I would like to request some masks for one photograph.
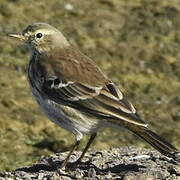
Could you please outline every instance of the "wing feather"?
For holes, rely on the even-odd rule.
[[[146,124],[140,119],[131,103],[126,100],[123,96],[123,95],[112,82],[108,83],[104,86],[98,87],[92,87],[78,82],[69,83],[65,83],[68,85],[64,86],[59,86],[59,88],[50,85],[49,81],[48,83],[49,87],[47,92],[45,93],[51,93],[47,96],[57,103],[62,103],[70,106],[74,108],[91,114],[91,115],[95,115],[100,117],[103,118],[115,118],[123,120],[132,123],[145,126]],[[52,83],[52,78],[51,81]]]
[[[102,118],[106,118],[117,119],[137,124],[146,125],[140,118],[137,114],[135,109],[131,103],[126,100],[123,95],[121,91],[106,77],[95,63],[89,58],[76,49],[70,48],[62,49],[60,55],[57,53],[50,54],[52,55],[47,58],[46,56],[40,55],[39,65],[38,69],[42,69],[43,76],[45,77],[41,89],[47,97],[56,103],[66,105],[84,112],[97,117]]]

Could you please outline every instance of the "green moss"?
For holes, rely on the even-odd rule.
[[[0,103],[0,135],[1,141],[0,154],[0,170],[15,169],[22,166],[30,164],[36,160],[42,155],[47,155],[56,152],[67,151],[73,142],[73,135],[50,122],[41,112],[31,95],[27,81],[25,71],[28,58],[28,49],[5,35],[9,32],[16,32],[21,31],[24,27],[33,22],[43,21],[51,24],[63,31],[72,43],[80,47],[80,49],[94,59],[114,82],[122,89],[137,108],[142,117],[159,133],[179,148],[180,148],[180,114],[179,109],[180,101],[179,96],[180,88],[179,84],[180,76],[180,55],[179,51],[180,35],[180,7],[179,0],[168,1],[146,0],[108,0],[86,1],[81,0],[77,1],[71,0],[37,1],[7,0],[0,3]],[[148,145],[139,140],[133,135],[123,130],[114,130],[107,128],[100,133],[93,147],[99,149],[129,145],[144,147]],[[74,7],[71,11],[65,8],[68,3]],[[87,140],[86,136],[79,149],[83,148]]]

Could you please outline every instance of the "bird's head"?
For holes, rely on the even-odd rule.
[[[47,52],[52,50],[56,48],[64,48],[70,45],[69,44],[69,43],[63,35],[62,33],[52,26],[48,24],[44,23],[35,23],[33,24],[28,26],[20,33],[13,33],[7,34],[11,37],[17,38],[18,39],[26,43],[30,48],[33,52],[35,50],[39,52]]]

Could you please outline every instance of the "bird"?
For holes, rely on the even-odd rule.
[[[124,128],[130,131],[148,143],[162,154],[173,159],[179,159],[180,155],[179,151],[172,145],[163,138],[150,129],[147,123],[141,119],[132,103],[128,100],[117,86],[107,77],[96,63],[89,57],[81,52],[77,47],[73,46],[59,30],[49,24],[40,22],[37,22],[27,26],[21,33],[9,33],[8,35],[24,42],[29,48],[31,54],[27,70],[28,79],[33,95],[42,110],[48,118],[59,126],[71,132],[75,135],[75,142],[64,161],[61,164],[60,168],[65,168],[72,153],[78,146],[84,135],[89,135],[90,138],[82,153],[76,162],[80,163],[100,129],[107,127],[120,128]]]

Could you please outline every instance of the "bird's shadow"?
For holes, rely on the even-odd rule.
[[[138,172],[142,170],[142,169],[146,169],[146,167],[141,165],[133,164],[119,164],[112,167],[108,167],[108,168],[101,169],[97,167],[93,164],[92,165],[91,161],[85,161],[87,162],[82,162],[76,166],[73,166],[76,164],[72,163],[68,163],[67,166],[67,170],[73,170],[75,171],[77,167],[81,170],[84,171],[89,169],[92,168],[95,170],[96,174],[106,174],[109,172],[114,173],[118,173],[123,174],[129,172]],[[53,172],[57,171],[60,166],[61,165],[63,161],[55,161],[49,160],[52,161],[48,164],[44,164],[42,163],[36,164],[30,167],[27,167],[16,169],[16,171],[22,171],[32,173],[36,173],[42,171],[46,171]]]
[[[30,167],[25,167],[16,169],[16,171],[20,171],[32,173],[36,173],[42,171],[56,171],[57,170],[57,166],[43,164],[39,163],[41,164],[36,164]]]

